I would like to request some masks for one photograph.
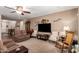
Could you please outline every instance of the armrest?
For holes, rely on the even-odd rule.
[[[64,44],[69,45],[67,42],[63,41]]]

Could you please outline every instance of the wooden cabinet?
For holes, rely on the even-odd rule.
[[[40,39],[44,40],[48,40],[50,35],[46,34],[37,34],[37,38]]]

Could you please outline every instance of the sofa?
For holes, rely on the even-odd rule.
[[[5,39],[2,39],[4,47],[3,46],[3,51],[1,52],[8,52],[15,49],[19,47],[18,43],[17,45],[16,43],[17,42],[15,42],[11,39],[7,39],[9,38]]]
[[[30,34],[27,34],[25,30],[15,30],[15,33],[13,37],[13,41],[17,42],[21,42],[26,40],[30,38]]]

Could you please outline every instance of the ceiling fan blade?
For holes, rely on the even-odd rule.
[[[24,11],[22,12],[27,13],[31,14],[32,13],[28,11]]]
[[[6,6],[3,7],[14,10],[16,10],[16,9]]]
[[[15,13],[17,11],[11,11],[13,12],[9,12],[11,13]]]
[[[24,13],[21,13],[21,15],[24,15]]]

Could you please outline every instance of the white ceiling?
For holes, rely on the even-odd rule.
[[[5,6],[0,6],[0,14],[5,16],[9,19],[17,20],[18,19],[29,19],[35,17],[41,16],[53,13],[67,10],[75,8],[77,8],[77,6],[27,6],[27,7],[31,12],[31,14],[20,15],[16,13],[9,13],[14,10],[3,7]]]

